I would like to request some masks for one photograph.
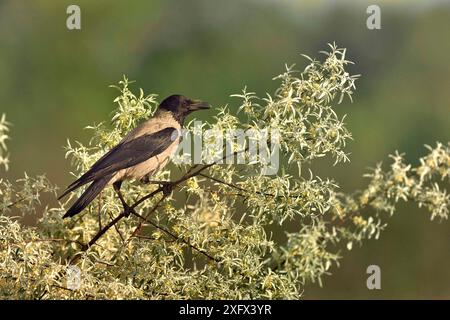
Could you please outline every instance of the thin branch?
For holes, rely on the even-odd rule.
[[[209,259],[215,262],[219,263],[221,261],[220,260],[214,257],[205,251],[199,248],[192,244],[188,241],[176,235],[167,229],[158,225],[152,221],[136,213],[132,213],[134,214],[143,220],[147,223],[164,232],[173,238],[177,241],[180,241],[184,243],[196,251],[200,253]]]
[[[223,184],[243,192],[249,193],[249,190],[247,190],[236,185],[219,179],[202,173],[200,173],[199,176],[202,176],[206,178],[221,184]],[[257,191],[251,191],[253,194],[253,192],[259,195],[275,198],[275,199],[280,197],[270,193],[268,193]],[[298,195],[288,195],[289,198],[298,198]],[[247,198],[245,195],[241,194],[238,193],[237,195]]]
[[[230,183],[224,181],[208,175],[201,173],[199,175],[206,178],[216,182],[219,183],[226,185],[235,189],[240,190],[238,191],[248,192],[248,190],[246,190],[234,184]]]
[[[144,222],[148,219],[150,215],[154,213],[162,202],[167,196],[163,194],[163,195],[149,212],[147,213],[145,217],[142,216],[133,210],[133,212],[131,212],[142,220],[139,224],[135,229],[131,235],[129,239],[137,235],[142,228]]]
[[[121,238],[122,242],[125,242],[125,240],[122,234],[117,226],[117,224],[115,224],[114,227],[120,238]],[[113,219],[112,215],[109,211],[108,213],[111,219]]]

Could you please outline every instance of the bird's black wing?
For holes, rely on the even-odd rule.
[[[123,169],[131,167],[147,160],[161,153],[169,147],[177,138],[179,134],[177,129],[173,127],[169,127],[153,133],[140,136],[132,140],[121,143],[112,149],[95,163],[90,169],[77,180],[71,184],[59,198],[63,197],[70,192],[85,184],[97,179],[101,178]]]

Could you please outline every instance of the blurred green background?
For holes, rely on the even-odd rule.
[[[296,1],[292,0],[202,1],[0,1],[0,113],[5,112],[9,121],[14,124],[10,143],[11,169],[6,175],[10,180],[21,177],[24,171],[32,175],[46,173],[52,181],[62,187],[70,182],[69,163],[64,158],[64,147],[67,137],[86,142],[89,138],[84,126],[106,120],[115,106],[112,102],[117,92],[107,86],[117,82],[125,74],[147,92],[154,92],[163,97],[173,93],[180,93],[209,101],[215,106],[227,104],[236,109],[238,101],[229,97],[246,86],[260,95],[275,90],[277,83],[270,79],[284,70],[284,63],[296,63],[300,70],[306,62],[299,53],[317,56],[317,51],[326,49],[326,43],[335,41],[339,46],[348,48],[348,57],[357,63],[350,70],[363,75],[358,82],[353,104],[347,101],[338,107],[340,114],[348,113],[347,122],[355,140],[348,146],[352,162],[338,167],[322,166],[320,173],[339,180],[344,191],[352,191],[365,185],[362,173],[397,149],[406,152],[409,160],[415,162],[425,151],[423,144],[433,144],[436,140],[447,142],[450,136],[450,1]],[[323,289],[313,284],[305,287],[305,298],[377,298],[450,298],[450,222],[429,221],[429,214],[409,204],[403,204],[392,218],[388,227],[379,240],[368,241],[364,245],[342,253],[341,267],[332,269],[333,276],[325,278]],[[382,273],[382,290],[369,291],[366,287],[366,267],[371,264],[380,265]],[[66,27],[66,7],[74,3],[80,6],[82,29],[70,31]],[[367,9],[368,4],[377,4],[381,7],[382,30],[366,29]],[[202,115],[209,118],[214,112]]]

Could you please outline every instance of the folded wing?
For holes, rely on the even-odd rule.
[[[72,191],[92,181],[101,179],[111,175],[117,171],[131,167],[158,155],[163,152],[178,138],[179,134],[178,130],[173,127],[169,127],[150,134],[143,135],[131,140],[119,144],[101,158],[84,174],[78,179],[70,185],[58,199],[60,199]]]

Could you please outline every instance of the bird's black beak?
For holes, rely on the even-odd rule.
[[[206,102],[205,102],[198,100],[192,100],[188,107],[189,109],[189,111],[194,111],[198,110],[209,109],[210,107],[210,105]]]

